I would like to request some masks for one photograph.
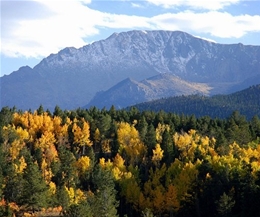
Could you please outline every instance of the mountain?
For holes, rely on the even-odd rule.
[[[193,114],[198,117],[205,116],[209,116],[213,118],[226,118],[230,116],[234,110],[238,111],[249,119],[256,115],[260,118],[260,84],[249,87],[249,88],[227,95],[217,95],[209,97],[199,95],[179,96],[171,97],[138,104],[133,106],[141,111],[148,110],[157,111],[174,112],[172,113],[191,115]]]
[[[228,45],[209,42],[180,31],[127,31],[129,32],[115,33],[107,38],[82,47],[78,49],[71,47],[62,50],[56,54],[52,54],[44,59],[37,65],[33,68],[27,67],[22,67],[9,75],[4,76],[0,78],[1,90],[1,107],[6,106],[15,106],[20,109],[34,109],[38,108],[40,104],[45,108],[52,109],[57,105],[64,109],[73,109],[87,104],[98,92],[107,90],[128,77],[138,82],[156,75],[163,73],[169,73],[174,75],[187,82],[204,83],[211,88],[209,95],[216,94],[230,93],[235,90],[241,90],[241,85],[250,85],[257,84],[260,73],[260,46],[254,46],[239,44],[232,44]]]
[[[143,80],[139,82],[129,78],[125,79],[106,91],[98,92],[94,98],[84,107],[88,108],[94,106],[95,106],[101,109],[104,107],[109,108],[113,105],[117,108],[122,108],[139,103],[153,100],[154,99],[159,99],[164,97],[168,97],[176,95],[189,95],[193,94],[208,95],[211,88],[207,84],[201,83],[190,82],[183,80],[173,74],[163,73],[160,74]]]

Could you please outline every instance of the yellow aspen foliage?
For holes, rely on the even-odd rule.
[[[191,130],[187,133],[175,133],[173,137],[175,145],[178,149],[180,153],[179,155],[179,159],[180,159],[184,162],[195,161],[195,153],[197,158],[198,157],[202,159],[207,157],[208,156],[212,156],[217,155],[216,151],[214,150],[215,146],[215,142],[216,142],[214,138],[210,139],[208,136],[203,137],[198,134],[197,134],[195,130]]]
[[[228,156],[225,156],[226,161],[227,160],[229,159],[229,164],[232,165],[236,164],[235,165],[239,166],[239,162],[244,162],[248,164],[251,164],[253,174],[260,170],[260,151],[259,146],[253,148],[249,146],[244,148],[241,147],[236,143],[235,142],[229,146],[229,151]],[[231,163],[231,160],[233,160],[233,163]],[[232,155],[234,159],[231,158]]]
[[[45,131],[41,136],[40,138],[36,140],[35,147],[38,148],[42,149],[43,150],[54,144],[56,141],[54,134],[50,131]]]
[[[135,118],[132,123],[133,126],[135,126],[138,122]]]
[[[114,175],[115,180],[120,180],[122,176],[123,172],[117,167],[113,167],[112,171],[113,177]]]
[[[242,148],[235,142],[229,145],[229,154],[234,155],[232,156],[237,157],[239,158],[243,156],[241,156],[242,154]]]
[[[241,160],[237,158],[236,158],[231,154],[227,154],[229,155],[215,156],[210,159],[209,157],[209,162],[212,166],[213,170],[217,172],[218,173],[223,173],[227,174],[231,172],[233,170],[237,170],[237,171],[241,170],[243,166],[242,164],[243,164]]]
[[[183,160],[189,159],[193,159],[194,157],[194,152],[196,148],[196,147],[192,147],[191,149],[191,143],[194,146],[194,143],[192,143],[192,136],[186,133],[181,134],[177,133],[175,133],[173,137],[175,145],[178,149],[180,152],[180,158]],[[188,153],[192,155],[190,157],[188,154]]]
[[[76,189],[75,194],[74,203],[77,204],[86,199],[86,196],[82,190],[78,189]]]
[[[70,204],[77,204],[82,201],[86,199],[86,194],[85,196],[84,192],[79,189],[76,189],[76,190],[73,188],[72,187],[68,188],[65,185],[65,189],[68,194],[70,200]]]
[[[136,163],[141,162],[144,157],[146,153],[147,148],[146,147],[140,140],[138,143],[134,143],[130,145],[125,147],[126,154],[129,159],[129,163],[133,165],[138,164]]]
[[[53,175],[52,171],[50,167],[46,161],[46,160],[47,159],[43,158],[41,166],[42,175],[43,177],[46,182],[46,183],[50,183],[53,176]]]
[[[170,130],[170,126],[166,124],[164,124],[158,123],[158,125],[156,129],[156,141],[161,144],[162,142],[162,136],[165,131],[165,130],[169,132]]]
[[[110,139],[105,139],[103,140],[102,140],[101,144],[102,152],[105,153],[110,153],[111,151],[110,143]]]
[[[135,142],[139,142],[139,134],[137,130],[136,130],[134,126],[133,126],[128,123],[122,122],[118,124],[118,131],[117,129],[118,140],[119,144],[125,146],[130,145],[130,144]]]
[[[53,132],[54,127],[53,126],[52,117],[51,117],[46,113],[44,113],[40,115],[37,114],[37,112],[32,113],[34,114],[28,113],[26,114],[29,121],[28,124],[27,128],[31,136],[32,141],[36,139],[37,138],[39,133],[41,134],[45,132],[46,131]],[[23,116],[23,115],[24,114],[20,115]],[[20,118],[23,119],[23,118],[24,117]]]
[[[153,154],[152,158],[153,164],[154,162],[157,166],[158,164],[161,160],[163,157],[163,152],[165,152],[161,149],[160,144],[157,143],[154,150],[153,149]]]
[[[21,114],[19,113],[14,113],[13,118],[13,122],[15,126],[18,126],[16,130],[18,135],[24,139],[27,139],[34,144],[35,148],[39,148],[44,149],[50,145],[56,143],[57,141],[62,142],[63,139],[68,137],[68,127],[71,122],[68,118],[64,125],[60,117],[52,117],[46,112],[40,115],[35,112],[33,113],[25,112]]]
[[[105,166],[105,158],[100,158],[99,161],[99,163],[103,169]]]
[[[114,167],[118,167],[121,171],[125,171],[126,169],[125,164],[124,166],[125,161],[121,156],[119,153],[117,153],[113,160],[113,165]]]
[[[118,167],[113,167],[112,169],[112,173],[115,179],[116,180],[129,179],[133,177],[131,172],[125,172],[121,171]]]
[[[16,164],[14,164],[16,173],[23,173],[24,170],[27,166],[27,164],[23,156],[21,157],[20,157],[18,165]]]
[[[109,158],[106,163],[105,158],[100,158],[99,161],[100,166],[105,169],[106,168],[111,169],[113,166],[113,164]]]
[[[255,173],[258,172],[260,171],[260,161],[254,161],[251,163],[252,171],[253,175],[257,174]]]
[[[10,148],[9,146],[9,151],[12,161],[14,161],[18,156],[21,150],[25,145],[22,141],[22,144],[20,140],[14,140],[11,144]]]
[[[5,140],[5,144],[9,146],[9,152],[12,160],[15,160],[18,156],[21,150],[24,148],[25,144],[25,140],[29,139],[29,133],[25,130],[18,126],[17,128],[15,125],[9,125],[3,127],[3,137]],[[11,133],[15,134],[18,138],[16,138],[10,145],[8,142],[9,138],[9,134],[13,134]]]
[[[100,132],[98,128],[97,127],[94,133],[94,142],[96,142],[96,143],[100,141],[101,140],[101,136]]]
[[[122,177],[125,179],[129,179],[133,177],[133,174],[130,172],[124,172]]]
[[[75,197],[75,193],[74,188],[70,187],[69,188],[65,186],[65,189],[69,197],[70,201],[69,203],[72,204],[74,203]]]
[[[128,163],[134,165],[141,161],[144,157],[146,153],[147,148],[146,147],[140,139],[138,131],[136,130],[134,126],[127,123],[122,122],[118,124],[118,128],[117,132],[118,136],[118,141],[120,145],[119,150],[120,155],[124,152],[126,156],[125,157]]]
[[[76,163],[76,167],[78,170],[80,175],[84,174],[90,167],[91,163],[91,161],[89,157],[87,156],[83,156],[79,158]]]
[[[56,116],[53,118],[54,134],[55,134],[57,139],[66,138],[68,135],[68,127],[71,123],[70,119],[68,117],[65,124],[63,125],[62,123],[62,119],[60,117]]]
[[[55,161],[53,162],[56,162],[58,159],[58,153],[56,148],[54,144],[50,144],[44,151],[44,157],[45,157],[48,164],[50,167],[51,162]]]
[[[55,195],[56,191],[56,186],[54,182],[51,182],[48,184],[49,188],[49,192],[51,195]]]
[[[18,126],[16,129],[16,132],[20,139],[21,140],[28,140],[29,138],[29,134],[27,130],[22,128],[23,127]]]
[[[113,160],[113,167],[112,172],[116,180],[117,180],[121,179],[124,174],[126,170],[126,168],[124,164],[125,161],[124,160],[120,155],[118,152],[117,154]]]
[[[74,135],[74,143],[78,144],[80,146],[86,146],[84,145],[91,146],[92,144],[92,143],[89,138],[90,136],[90,128],[88,123],[83,119],[82,120],[83,124],[82,128],[77,125],[76,121],[75,120],[72,127],[72,131]]]

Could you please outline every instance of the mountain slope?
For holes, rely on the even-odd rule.
[[[0,78],[1,90],[1,107],[6,106],[15,106],[20,109],[37,109],[41,103],[44,108],[52,109],[57,105],[64,109],[72,109],[85,105],[94,97],[97,92],[106,90],[121,81],[129,77],[137,81],[145,79],[161,73],[171,73],[186,81],[193,82],[206,83],[212,87],[210,94],[229,93],[235,89],[240,90],[240,84],[248,80],[247,85],[251,85],[255,84],[256,80],[251,78],[260,75],[260,46],[247,46],[240,44],[228,45],[212,43],[192,36],[186,33],[178,31],[128,31],[130,32],[115,33],[106,39],[90,44],[78,49],[74,48],[65,48],[56,54],[52,54],[43,60],[32,69],[26,67],[22,67],[17,71],[9,75]]]
[[[86,107],[88,108],[92,106],[95,106],[99,108],[103,108],[104,107],[109,108],[113,105],[117,108],[122,108],[139,103],[153,100],[154,99],[159,99],[164,97],[168,97],[178,95],[186,95],[195,94],[208,95],[210,91],[211,87],[206,84],[202,83],[198,83],[185,81],[176,76],[171,74],[163,73],[158,75],[157,75],[139,82],[129,78],[124,80],[106,91],[100,92],[90,101]]]
[[[236,110],[247,117],[249,119],[256,115],[260,116],[260,83],[259,85],[255,85],[241,91],[236,92],[228,95],[217,95],[210,97],[196,95],[171,97],[138,104],[133,106],[142,111],[145,110],[159,111],[162,110],[168,112],[172,112],[180,114],[195,115],[198,117],[205,116],[209,116],[213,118],[217,117],[220,118],[225,118],[231,115],[232,112]]]

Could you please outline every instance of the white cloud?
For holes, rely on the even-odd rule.
[[[203,37],[195,35],[193,35],[194,37],[205,40],[210,42],[217,43],[216,41],[210,38]]]
[[[250,32],[255,32],[260,31],[260,15],[253,16],[245,15],[233,16],[226,12],[215,11],[199,12],[195,12],[189,10],[177,13],[166,13],[151,17],[131,15],[117,14],[107,13],[96,10],[90,9],[88,5],[91,1],[89,0],[80,1],[74,0],[56,0],[48,1],[38,0],[36,1],[28,1],[31,5],[24,4],[23,7],[16,8],[18,4],[2,4],[2,10],[6,13],[2,13],[1,32],[1,53],[7,56],[14,57],[20,56],[29,57],[42,57],[57,52],[61,49],[69,46],[80,47],[86,44],[84,39],[100,34],[100,28],[105,29],[112,29],[118,31],[121,29],[147,29],[180,30],[197,35],[204,33],[217,37],[224,38],[238,38]],[[222,8],[225,4],[238,2],[235,0],[227,1],[216,1]],[[194,5],[201,1],[192,1]],[[167,1],[156,1],[161,4]],[[182,1],[172,1],[177,3]],[[191,5],[191,1],[187,2]]]
[[[144,7],[142,5],[135,3],[134,4],[132,1],[131,6],[135,8],[139,8]]]
[[[87,43],[82,39],[99,34],[99,27],[110,28],[137,28],[144,27],[149,28],[151,27],[148,21],[148,18],[136,16],[121,15],[106,13],[91,9],[85,5],[91,1],[78,1],[74,0],[66,1],[57,0],[53,1],[48,1],[36,0],[43,8],[47,8],[51,13],[44,17],[37,17],[37,15],[28,19],[20,18],[12,22],[12,25],[16,27],[11,30],[2,34],[1,52],[7,56],[15,57],[18,56],[33,57],[46,56],[52,53],[58,52],[61,49],[68,46],[81,47]],[[11,18],[9,16],[4,24],[3,28],[7,29],[11,25]]]
[[[184,6],[196,9],[216,10],[218,10],[230,5],[238,3],[241,0],[171,0],[145,0],[148,2],[155,5],[160,6],[167,8],[172,8],[182,6]]]
[[[160,29],[177,30],[190,31],[198,33],[206,33],[216,37],[225,38],[239,38],[243,36],[249,32],[260,31],[260,16],[241,15],[237,16],[232,16],[231,14],[224,12],[220,12],[214,11],[202,13],[195,13],[191,11],[179,12],[181,13],[173,14],[169,13],[156,16],[152,18],[152,22],[156,25],[156,28]]]

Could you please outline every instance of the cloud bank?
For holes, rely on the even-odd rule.
[[[119,13],[110,13],[91,8],[91,4],[96,2],[88,0],[82,1],[73,0],[61,1],[57,0],[51,1],[36,0],[34,1],[1,1],[1,12],[2,16],[1,29],[1,53],[6,56],[11,57],[42,57],[57,52],[62,48],[71,46],[80,47],[84,45],[88,42],[88,38],[100,34],[101,29],[110,29],[114,31],[120,31],[120,29],[173,30],[180,30],[197,35],[204,34],[211,36],[222,38],[239,38],[251,32],[260,32],[260,15],[253,15],[247,14],[233,15],[222,9],[234,4],[239,4],[238,0],[199,1],[183,0],[176,1],[160,0],[134,1],[136,2],[126,1],[123,4],[128,4],[130,9],[143,9],[145,12],[145,7],[154,7],[163,8],[162,12],[153,16],[149,16],[144,13],[141,16],[134,13],[130,14],[123,11]],[[181,8],[178,12],[166,11],[169,9]]]

